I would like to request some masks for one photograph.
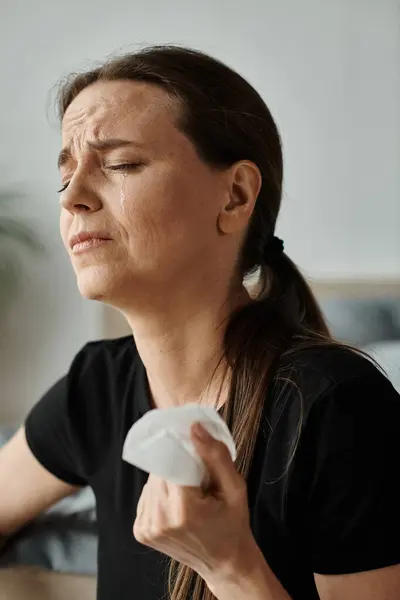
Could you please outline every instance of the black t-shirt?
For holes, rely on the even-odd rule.
[[[400,452],[400,398],[389,382],[372,363],[346,350],[326,348],[300,351],[291,360],[291,376],[296,385],[275,384],[269,393],[248,479],[248,495],[253,533],[269,565],[294,600],[318,598],[312,573],[341,574],[381,568],[400,562],[400,501],[399,478]],[[96,497],[99,536],[98,559],[98,600],[160,600],[165,597],[169,558],[137,543],[132,532],[137,503],[148,475],[121,460],[123,442],[132,424],[150,408],[146,371],[131,337],[88,343],[75,358],[67,375],[52,388],[31,411],[26,422],[27,441],[34,455],[45,468],[62,480],[74,484],[91,486]],[[301,435],[297,436],[299,417],[301,421]]]

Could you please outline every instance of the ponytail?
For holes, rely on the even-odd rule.
[[[225,356],[231,368],[231,386],[229,399],[225,406],[226,418],[231,427],[238,451],[237,468],[243,475],[247,476],[254,450],[255,436],[251,432],[258,431],[268,391],[273,380],[279,377],[279,362],[284,355],[304,346],[330,342],[331,338],[319,306],[309,286],[291,259],[284,252],[270,255],[268,263],[261,266],[261,288],[257,297],[251,302],[233,314],[225,332],[224,345]]]
[[[233,313],[226,328],[224,339],[224,357],[229,368],[230,386],[228,401],[224,404],[222,415],[230,428],[237,447],[236,469],[246,478],[250,468],[258,432],[261,425],[268,391],[273,382],[280,378],[279,363],[283,356],[301,347],[331,343],[329,331],[317,302],[307,282],[290,258],[276,245],[265,252],[265,262],[261,266],[260,287],[253,300]],[[177,570],[177,577],[173,578],[172,600],[187,600],[183,594],[191,584],[193,591],[192,600],[214,600],[214,597],[197,574],[187,567],[173,562]],[[287,467],[293,458],[301,427],[301,419]]]

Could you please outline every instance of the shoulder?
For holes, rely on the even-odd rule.
[[[133,421],[130,413],[141,400],[136,376],[142,365],[132,336],[122,338],[90,341],[75,355],[65,379],[65,419],[84,473],[89,479],[97,472],[111,448],[118,442],[118,437],[126,416]]]
[[[99,340],[89,342],[76,354],[66,375],[67,402],[76,425],[85,429],[95,413],[97,420],[101,418],[106,421],[112,418],[118,418],[121,403],[126,396],[128,388],[134,393],[136,374],[140,368],[141,362],[132,335],[123,338]]]
[[[134,378],[129,375],[138,363],[138,356],[132,336],[113,340],[101,340],[87,343],[76,355],[66,375],[52,386],[30,412],[25,423],[26,439],[33,454],[46,469],[64,481],[80,485],[84,485],[98,468],[114,440],[123,407],[124,390]]]
[[[332,343],[332,344],[321,345],[293,350],[288,353],[282,358],[281,367],[284,369],[292,368],[293,370],[311,380],[316,377],[324,381],[325,385],[334,385],[340,382],[348,380],[358,376],[380,372],[377,366],[368,355],[344,345]]]
[[[348,417],[352,415],[360,422],[369,419],[371,426],[379,420],[378,413],[382,414],[384,419],[389,419],[396,413],[400,415],[400,397],[381,368],[366,355],[343,346],[330,346],[325,348],[317,348],[299,352],[289,367],[283,365],[283,373],[288,370],[291,374],[294,386],[302,397],[302,405],[305,417],[309,419],[313,416],[344,414]]]
[[[82,439],[89,435],[93,427],[95,421],[97,432],[102,432],[107,438],[113,426],[117,427],[128,398],[135,398],[135,403],[140,402],[137,375],[142,365],[132,336],[122,338],[90,341],[75,356],[65,378],[66,398],[65,402],[72,427]]]
[[[83,346],[74,357],[66,374],[66,381],[67,387],[70,392],[82,395],[92,395],[100,396],[107,392],[114,381],[124,382],[128,381],[130,373],[135,371],[139,364],[140,360],[134,340],[132,336],[127,336],[122,338],[91,341]]]
[[[393,397],[397,395],[383,371],[368,356],[347,347],[333,344],[329,345],[291,351],[282,358],[273,385],[273,398],[272,405],[279,404],[278,398],[284,399],[289,402],[294,402],[301,398],[302,408],[305,417],[312,410],[313,406],[320,403],[325,399],[339,398],[349,390],[360,390],[374,392],[378,389],[387,392]]]
[[[78,371],[83,374],[89,371],[93,368],[106,367],[106,371],[113,370],[126,363],[131,365],[132,359],[137,359],[138,355],[134,340],[132,336],[126,336],[115,339],[106,339],[91,341],[84,345],[75,356],[71,364],[71,371]]]
[[[360,354],[344,347],[334,345],[293,351],[284,356],[277,371],[266,402],[264,428],[268,433],[268,454],[282,457],[274,466],[280,474],[284,471],[299,446],[308,441],[313,448],[311,454],[317,452],[323,441],[341,440],[350,445],[360,430],[371,438],[377,435],[376,427],[380,426],[380,431],[395,434],[394,428],[400,433],[400,397],[384,374],[372,361]]]
[[[264,426],[265,436],[264,480],[277,483],[275,491],[280,502],[284,496],[288,480],[295,498],[307,497],[318,481],[333,493],[335,486],[341,486],[344,494],[348,494],[353,481],[369,477],[372,464],[374,473],[388,474],[400,460],[400,448],[397,441],[400,431],[400,397],[385,375],[371,360],[344,347],[331,346],[297,351],[283,357],[274,382],[267,399],[266,408],[267,416]],[[277,501],[273,508],[280,514],[281,506]]]

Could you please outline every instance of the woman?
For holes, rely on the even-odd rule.
[[[59,99],[63,146],[59,159],[61,178],[61,232],[83,296],[110,304],[123,312],[132,329],[133,337],[87,344],[74,360],[69,371],[32,410],[23,428],[1,454],[0,473],[8,486],[0,501],[0,532],[9,533],[57,499],[88,483],[96,494],[99,532],[98,599],[154,600],[164,598],[169,585],[172,599],[221,600],[353,599],[393,600],[400,595],[400,496],[396,483],[399,457],[400,400],[391,385],[370,361],[333,341],[310,289],[274,234],[282,193],[282,152],[276,125],[260,96],[241,76],[212,58],[189,49],[161,45],[112,60],[91,71],[70,77],[62,86]],[[211,476],[208,489],[180,487],[145,474],[120,460],[124,439],[133,422],[152,408],[179,405],[194,401],[215,406],[228,422],[239,450],[235,465],[224,445],[212,439],[199,424],[192,428],[193,441]],[[261,293],[251,298],[242,282],[245,276],[261,268]],[[24,476],[11,477],[17,468]]]

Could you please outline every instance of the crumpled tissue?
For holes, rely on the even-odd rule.
[[[151,410],[133,424],[126,437],[123,448],[122,459],[148,473],[152,473],[163,479],[179,485],[199,487],[207,481],[207,472],[204,464],[196,451],[190,435],[191,425],[199,421],[214,438],[226,444],[233,460],[236,461],[236,449],[234,441],[228,427],[215,409],[208,406],[192,403],[183,406]]]

